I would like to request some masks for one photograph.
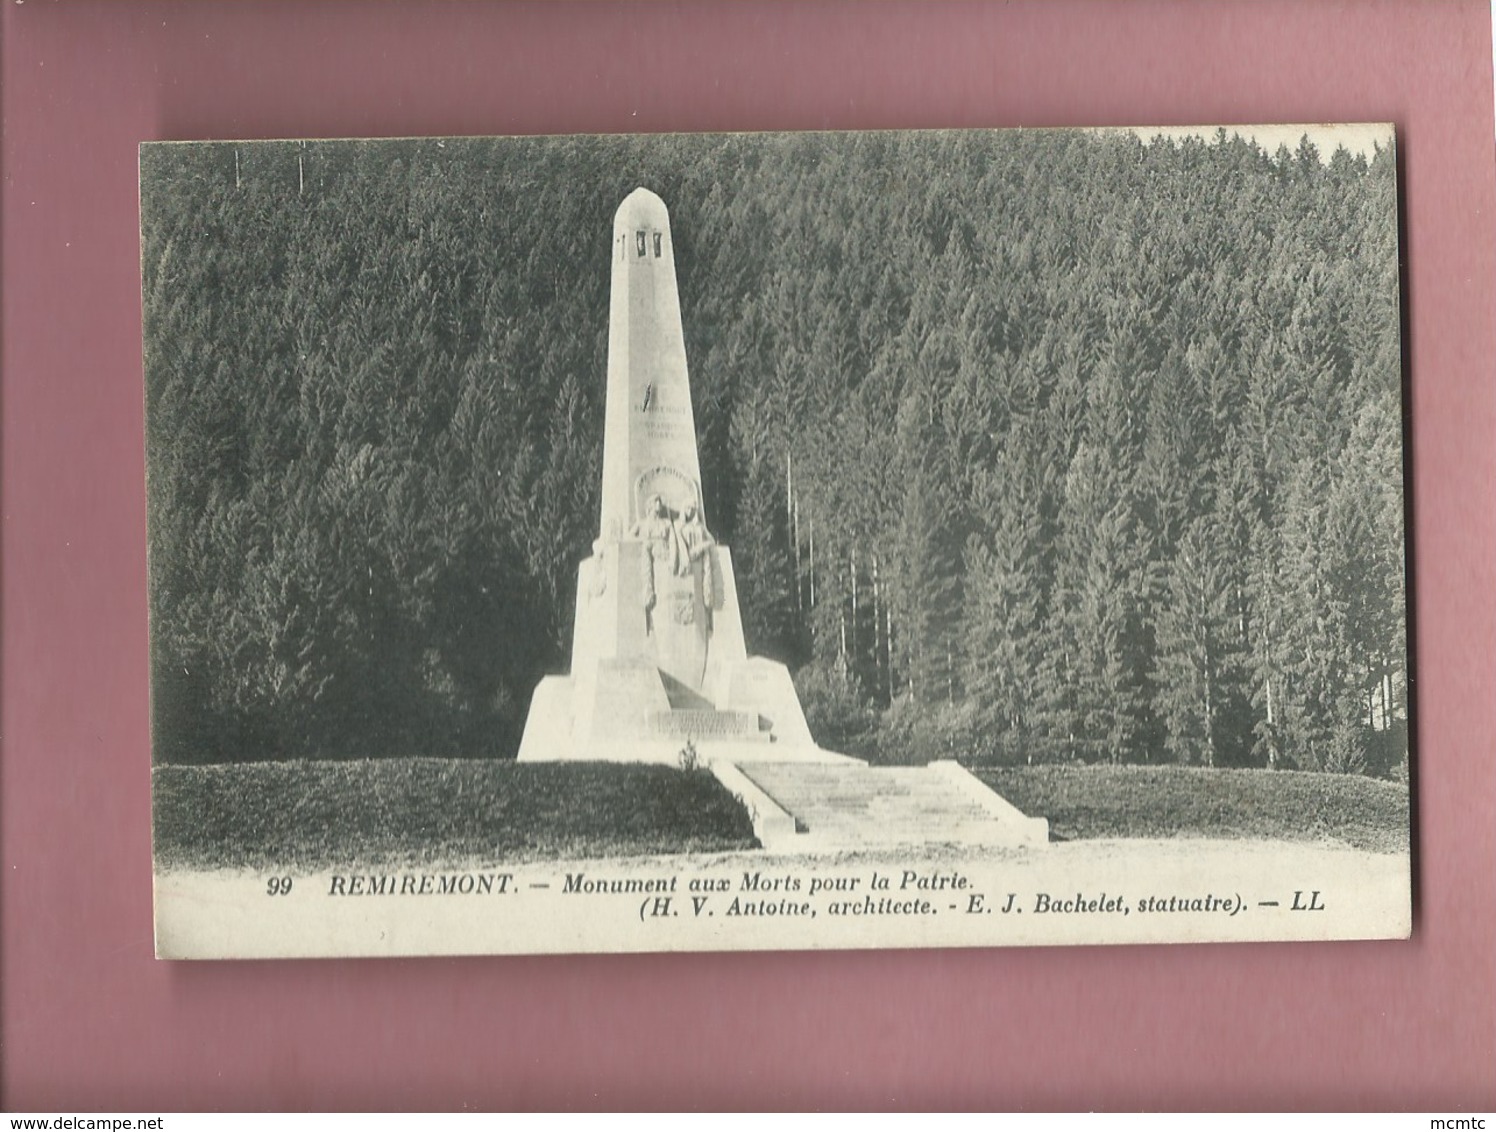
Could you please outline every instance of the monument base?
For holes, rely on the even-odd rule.
[[[821,749],[812,739],[786,666],[756,656],[723,667],[717,687],[717,700],[694,694],[688,707],[673,703],[683,695],[667,676],[645,660],[602,660],[583,673],[543,678],[533,696],[518,754],[519,762],[564,761],[641,762],[680,765],[688,743],[699,765],[756,761],[862,764],[860,760]]]
[[[713,689],[716,700],[684,688],[646,660],[601,659],[579,674],[544,678],[534,694],[518,757],[521,762],[556,761],[628,762],[700,767],[711,772],[750,814],[759,844],[770,851],[806,853],[937,842],[1020,848],[1040,847],[1048,840],[1047,822],[1025,816],[953,761],[921,767],[868,767],[865,761],[825,750],[814,744],[786,667],[763,658],[748,658],[724,665]]]

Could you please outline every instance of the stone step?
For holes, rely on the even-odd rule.
[[[1044,823],[1025,818],[967,772],[953,764],[936,764],[925,767],[874,768],[863,765],[744,763],[737,768],[778,808],[793,818],[796,833],[819,845],[844,847],[933,842],[997,844],[1030,844],[1043,840]]]

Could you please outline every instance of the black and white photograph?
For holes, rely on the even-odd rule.
[[[1397,161],[1390,125],[147,142],[140,148],[156,948],[162,958],[843,949],[1404,938],[1411,932],[1410,760]]]

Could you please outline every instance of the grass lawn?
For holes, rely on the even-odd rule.
[[[314,869],[341,863],[420,865],[483,857],[515,862],[621,855],[731,851],[756,847],[750,819],[735,799],[707,772],[686,773],[668,766],[503,762],[414,758],[155,767],[153,774],[154,837],[157,867]]]
[[[168,868],[324,868],[339,864],[418,866],[477,859],[513,862],[749,850],[757,847],[747,813],[709,773],[633,764],[543,763],[415,758],[156,767],[153,774],[157,866]],[[1375,852],[1406,851],[1409,841],[1409,799],[1406,787],[1355,776],[1197,768],[1092,766],[1088,767],[975,767],[972,771],[1025,813],[1048,818],[1053,839],[1257,838],[1304,842],[1337,842]]]
[[[1409,793],[1405,786],[1360,776],[1255,770],[1218,770],[1178,767],[1053,766],[1049,767],[972,767],[972,772],[1025,813],[1048,818],[1053,839],[1212,837],[1279,839],[1293,841],[1335,841],[1373,852],[1407,851],[1409,844]]]

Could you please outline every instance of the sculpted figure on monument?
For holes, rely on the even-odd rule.
[[[647,614],[654,609],[657,595],[656,575],[658,571],[665,570],[678,576],[682,573],[681,563],[690,563],[678,530],[661,496],[657,494],[651,496],[646,505],[645,513],[633,527],[629,536],[644,542],[648,568],[643,571],[643,606]]]
[[[592,557],[593,571],[589,592],[592,597],[598,597],[606,591],[607,583],[606,566],[604,559],[606,544],[604,540],[600,538],[595,540],[592,545]]]
[[[715,540],[706,527],[698,505],[693,501],[686,505],[680,532],[682,542],[686,552],[685,566],[687,571],[699,560],[702,565],[702,583],[704,604],[708,610],[714,608],[716,601],[716,582],[713,556],[709,553],[715,545]]]

